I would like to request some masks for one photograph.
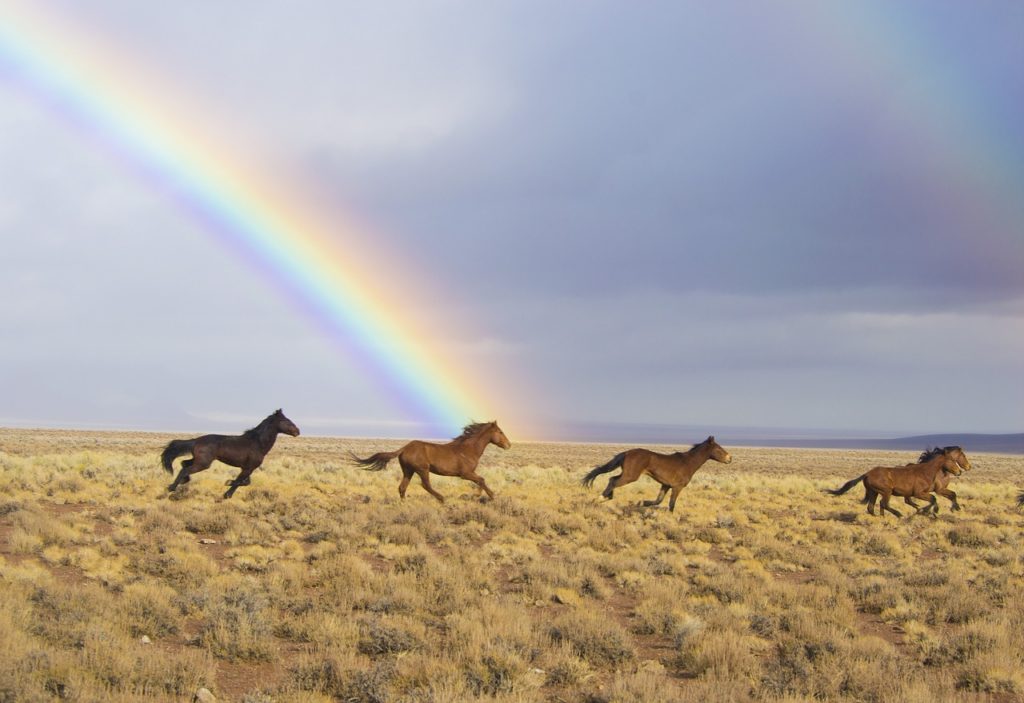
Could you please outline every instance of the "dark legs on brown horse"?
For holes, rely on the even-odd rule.
[[[900,512],[889,506],[891,494],[882,494],[868,487],[868,493],[865,499],[868,505],[868,511],[871,515],[875,515],[875,502],[881,494],[880,510],[879,515],[883,517],[886,511],[893,513],[897,517],[903,517]]]
[[[903,498],[905,502],[916,510],[918,514],[925,513],[925,514],[932,513],[934,516],[938,511],[938,505],[934,495],[926,506],[922,506],[915,502],[911,496],[907,496]],[[960,509],[958,505],[954,503],[953,510],[959,510]]]
[[[951,501],[951,511],[960,511],[962,509],[958,501],[957,494],[953,491],[947,488],[941,488],[935,492]]]
[[[642,502],[645,507],[652,507],[660,505],[671,487],[669,484],[662,484],[658,496],[653,500],[646,500]]]
[[[918,495],[904,497],[905,502],[915,508],[917,514],[931,514],[934,518],[938,511],[938,506],[936,497],[931,493],[926,496]],[[900,512],[889,506],[891,494],[887,493],[880,493],[868,487],[868,492],[865,499],[868,505],[868,511],[871,515],[875,515],[875,503],[877,498],[881,495],[880,510],[879,515],[884,516],[885,511],[889,511],[897,517],[903,517]],[[928,504],[924,506],[920,506],[913,501],[913,496],[920,499],[929,498]]]
[[[398,491],[401,499],[405,498],[406,491],[412,477],[415,473],[414,469],[404,463],[401,464],[403,473],[403,477],[398,487]]]
[[[646,500],[641,502],[644,507],[654,507],[660,505],[663,501],[666,495],[671,489],[671,496],[669,502],[669,508],[670,512],[674,512],[676,500],[683,486],[678,486],[674,487],[669,484],[661,484],[661,488],[657,497],[653,500]],[[612,499],[615,488],[631,483],[638,478],[625,478],[623,473],[610,478],[608,485],[602,494],[606,499]]]
[[[606,487],[602,493],[602,497],[606,499],[610,499],[613,497],[614,489],[616,486],[618,479],[621,478],[621,474],[617,476],[613,476],[610,478]]]
[[[639,476],[628,477],[624,472],[610,478],[607,486],[602,495],[604,498],[611,499],[616,488],[636,481]]]

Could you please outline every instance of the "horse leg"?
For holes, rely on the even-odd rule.
[[[172,492],[176,490],[178,486],[189,483],[191,479],[191,474],[201,471],[209,467],[210,463],[196,465],[196,458],[194,458],[184,460],[181,465],[179,472],[173,482],[168,487],[168,491]]]
[[[400,498],[404,500],[407,488],[415,471],[403,464],[402,467],[403,477],[398,487]]]
[[[901,519],[902,515],[900,512],[889,506],[889,502],[891,497],[891,493],[883,493],[882,496],[880,505],[882,510],[881,514],[884,516],[884,513],[886,510],[894,514],[897,517]]]
[[[228,482],[229,488],[224,494],[223,498],[227,499],[231,498],[239,486],[247,486],[251,484],[250,476],[257,467],[253,467],[251,468],[243,468],[239,475],[233,480]]]
[[[608,485],[602,494],[605,498],[610,499],[613,497],[613,493],[615,489],[633,482],[637,480],[639,474],[635,475],[627,474],[625,468],[620,474],[611,478]]]
[[[957,494],[953,491],[947,488],[943,488],[936,491],[939,495],[941,495],[952,502],[951,511],[960,511],[962,509],[958,501]]]
[[[867,503],[867,509],[870,515],[875,516],[875,507],[878,496],[878,492],[868,488],[865,498],[863,502]]]
[[[445,500],[442,495],[432,488],[429,477],[429,470],[421,470],[423,469],[417,471],[424,489],[438,500],[440,502],[444,504]]]
[[[669,504],[669,508],[670,512],[674,512],[676,500],[683,486],[673,486],[671,494]]]
[[[652,500],[643,501],[643,505],[646,507],[652,507],[660,505],[660,504],[671,487],[667,484],[662,484],[660,491],[656,499]]]
[[[490,500],[494,500],[494,494],[486,484],[483,478],[475,473],[473,473],[463,477],[475,483],[478,489],[480,489],[487,494]]]

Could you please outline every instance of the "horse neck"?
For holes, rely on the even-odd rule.
[[[939,455],[922,465],[928,467],[928,474],[930,472],[933,483],[939,478],[940,474],[942,474],[945,461],[944,455]]]
[[[276,441],[278,433],[273,423],[268,422],[257,427],[255,433],[255,438],[259,446],[265,454],[270,451]]]
[[[478,461],[479,460],[490,441],[488,437],[482,432],[476,435],[455,440],[462,446],[466,448],[466,454]]]
[[[699,467],[703,465],[711,456],[711,447],[706,444],[698,444],[687,452],[692,458],[696,460],[696,466]]]
[[[704,444],[700,444],[685,452],[681,453],[685,463],[692,467],[692,473],[698,469],[711,457],[711,448]]]

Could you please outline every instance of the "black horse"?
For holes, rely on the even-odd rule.
[[[223,498],[230,498],[238,487],[251,484],[250,474],[261,465],[266,454],[271,450],[279,433],[297,436],[301,433],[299,428],[278,409],[255,427],[238,436],[211,434],[187,440],[172,440],[164,449],[161,456],[163,466],[168,473],[173,473],[173,459],[190,452],[193,458],[183,461],[178,475],[168,487],[168,491],[175,491],[178,486],[190,482],[192,474],[207,469],[215,459],[241,469],[241,473],[233,480],[226,482],[229,487]]]

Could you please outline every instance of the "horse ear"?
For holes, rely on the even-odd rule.
[[[712,442],[716,441],[715,440],[714,436],[712,435],[710,436],[709,436],[707,441]]]

